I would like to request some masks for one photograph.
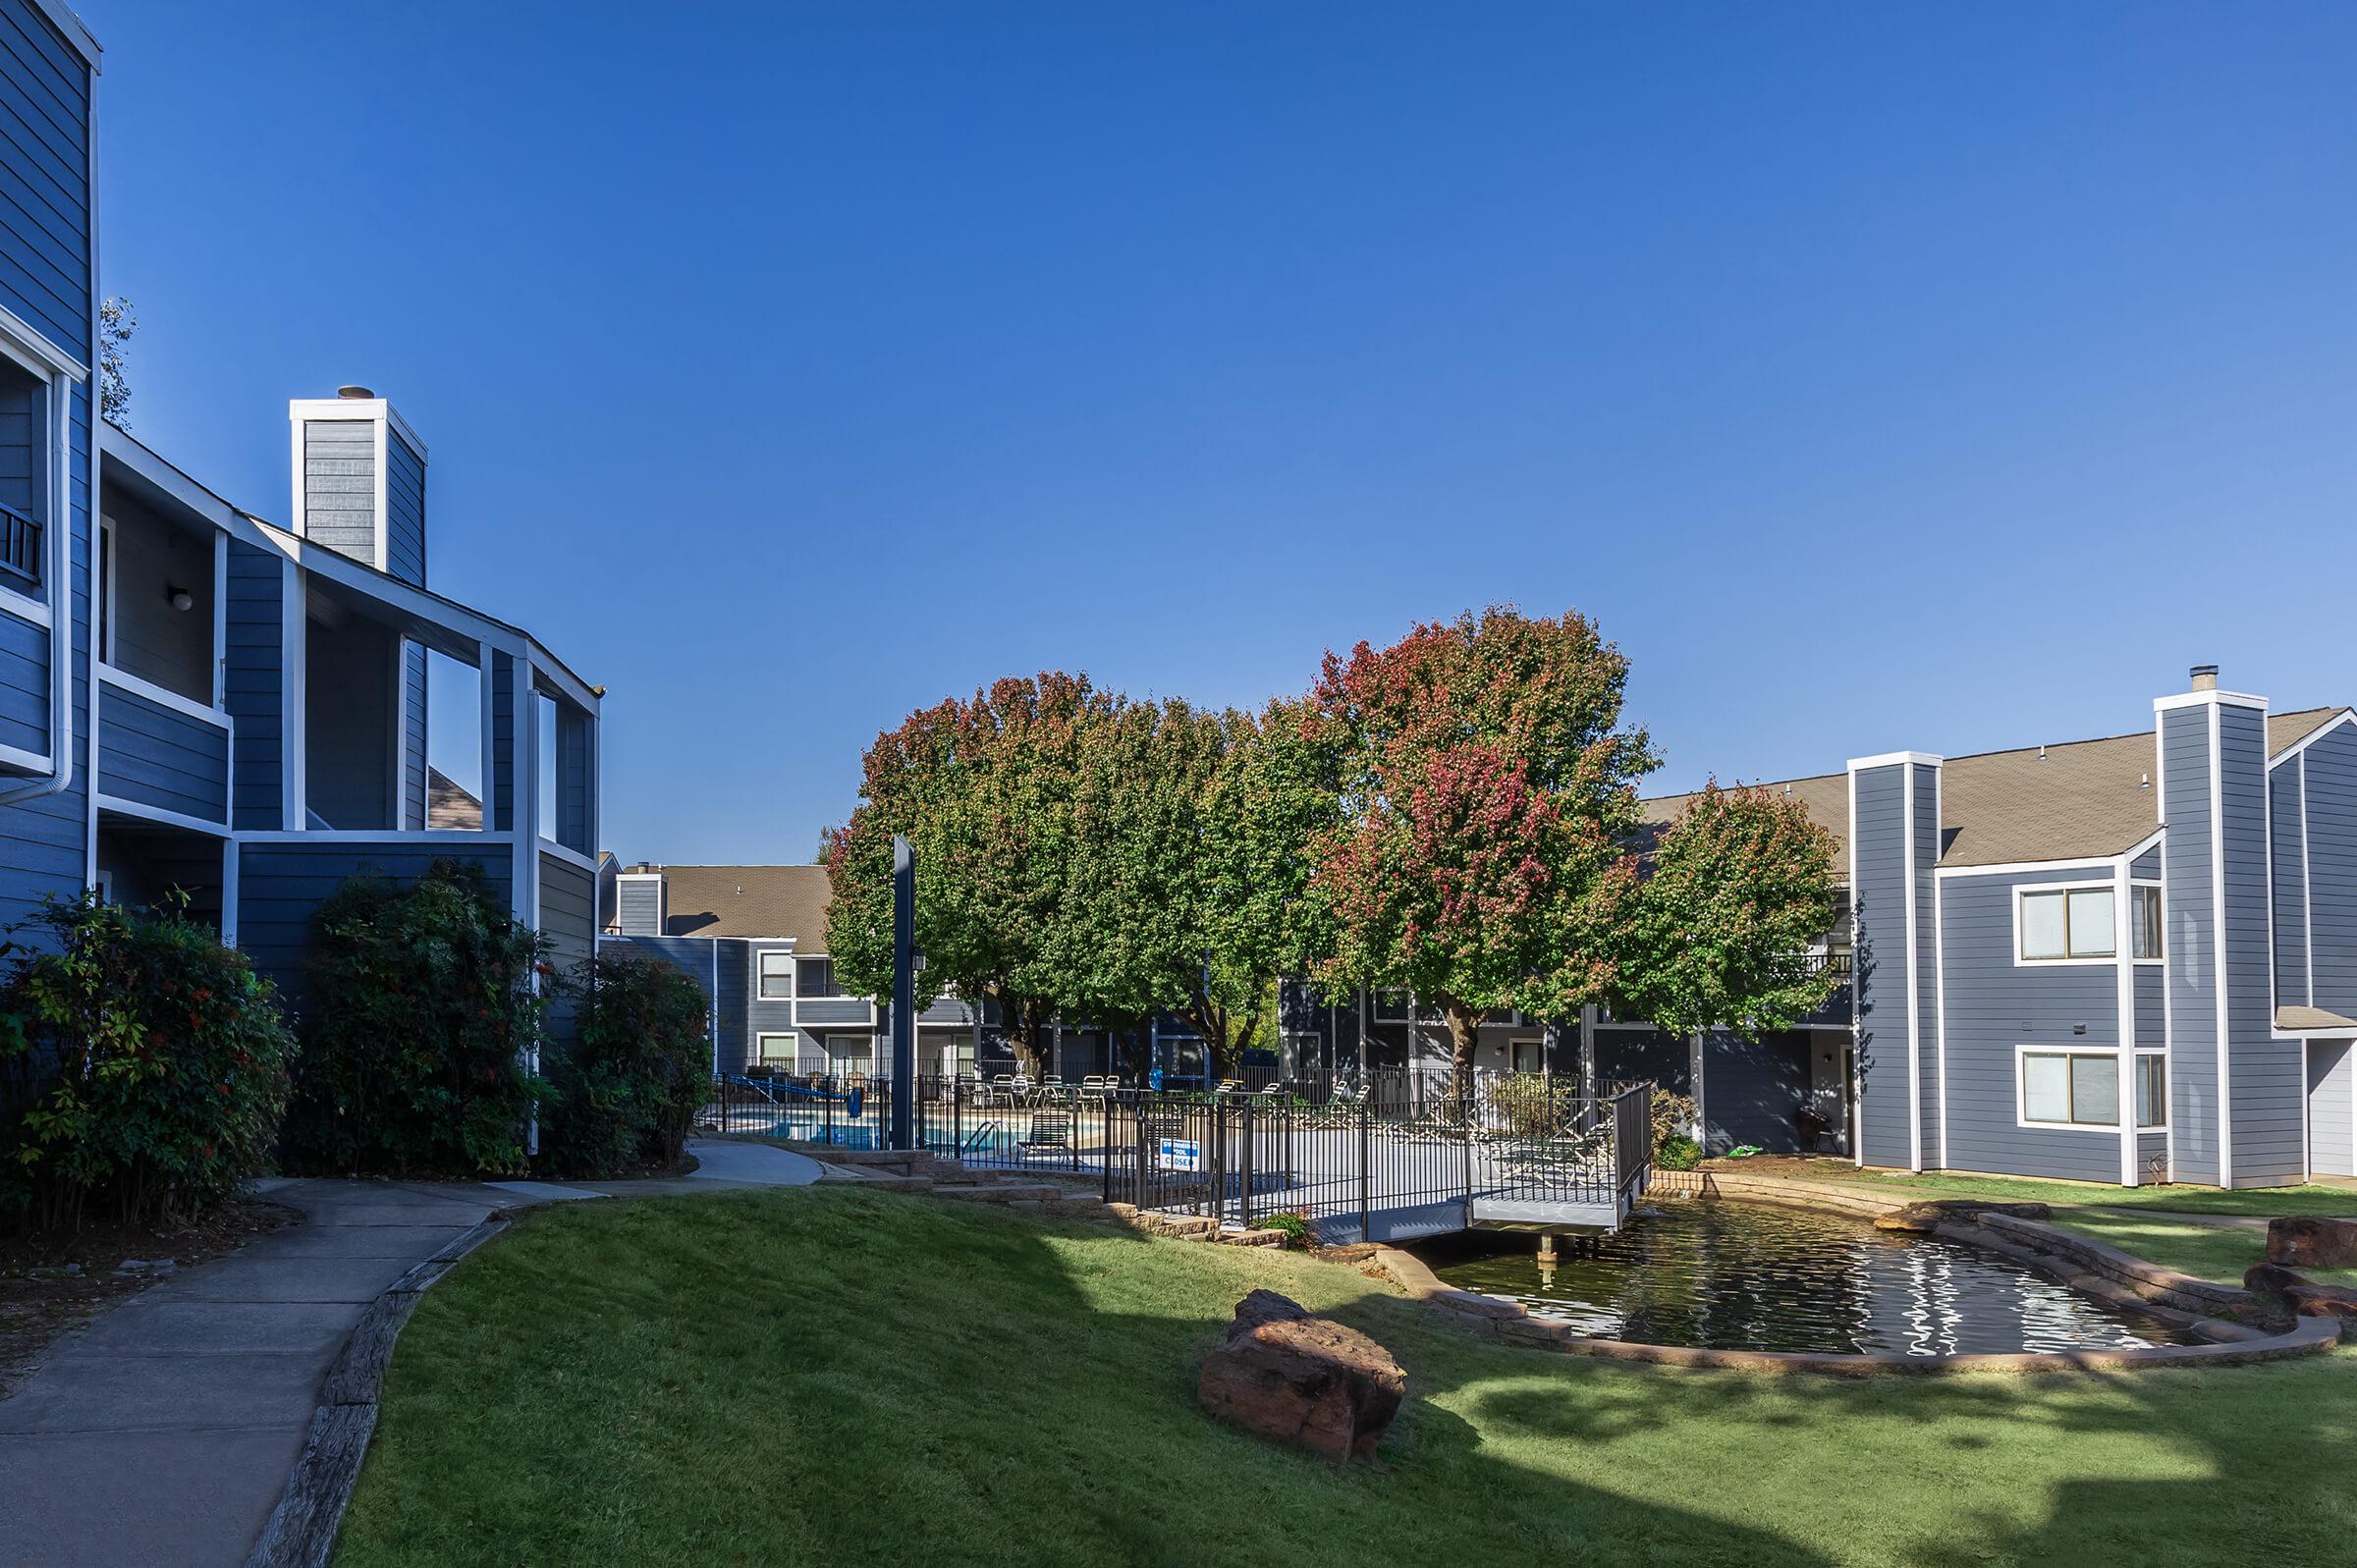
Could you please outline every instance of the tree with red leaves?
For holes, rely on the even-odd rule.
[[[1581,615],[1531,619],[1507,607],[1420,626],[1381,651],[1361,642],[1345,660],[1329,653],[1311,701],[1340,761],[1344,821],[1320,838],[1312,889],[1331,929],[1330,955],[1319,970],[1326,983],[1410,989],[1446,1018],[1459,1081],[1469,1080],[1479,1021],[1500,1009],[1558,1019],[1615,996],[1619,980],[1617,936],[1639,893],[1637,781],[1658,765],[1646,732],[1621,723],[1627,660]]]

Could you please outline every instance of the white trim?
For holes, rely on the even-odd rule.
[[[1845,770],[1852,773],[1862,770],[1899,764],[1941,766],[1946,759],[1940,755],[1915,751],[1899,751],[1868,757],[1849,759]]]
[[[225,711],[228,579],[228,534],[214,528],[212,535],[214,550],[212,627],[212,705]]]
[[[1858,949],[1857,895],[1858,879],[1857,821],[1857,776],[1854,770],[1847,773],[1848,838],[1848,875],[1846,892],[1851,931],[1852,971],[1848,1101],[1844,1108],[1847,1136],[1852,1145],[1853,1165],[1861,1168],[1865,1165],[1863,1079],[1858,1043],[1863,989],[1854,957]],[[1594,1030],[1583,1009],[1583,1025],[1588,1031],[1583,1070],[1592,1074],[1594,1062]],[[1362,1071],[1366,1053],[1367,1020],[1363,989],[1359,1043]]]
[[[233,721],[226,709],[211,707],[102,662],[98,666],[98,675],[102,685],[109,685],[227,730]]]
[[[2221,706],[2213,702],[2208,710],[2211,859],[2214,929],[2212,944],[2216,982],[2216,1055],[2218,1102],[2218,1185],[2227,1190],[2232,1188],[2230,1039],[2225,930],[2225,905],[2222,806]]]
[[[443,844],[470,846],[508,842],[514,836],[505,832],[451,829],[406,830],[240,830],[237,835],[241,841],[260,843],[301,843]]]
[[[521,921],[536,930],[539,924],[538,864],[532,855],[538,844],[538,728],[531,700],[532,669],[528,658],[511,658],[512,809],[516,915]]]
[[[2110,966],[2122,961],[2127,955],[2117,948],[2119,905],[2114,882],[2089,880],[2048,884],[2026,883],[2013,885],[2011,891],[2012,940],[2012,963],[2014,968],[2039,969],[2087,966]],[[2059,893],[2065,897],[2064,922],[2065,946],[2068,943],[2070,920],[2067,897],[2073,892],[2099,892],[2111,894],[2115,899],[2114,932],[2115,949],[2113,953],[2056,957],[2030,957],[2023,947],[2022,903],[2027,895]]]
[[[239,922],[239,903],[241,895],[241,853],[238,838],[232,834],[223,837],[223,864],[222,881],[223,898],[221,932],[223,945],[233,946],[237,945]]]
[[[1909,1147],[1910,1170],[1923,1170],[1922,1153],[1921,1075],[1920,962],[1918,948],[1916,871],[1916,764],[1911,760],[1901,770],[1902,792],[1904,902],[1906,970],[1907,1056],[1909,1067]]]
[[[389,573],[389,518],[387,511],[388,489],[386,471],[388,428],[384,419],[373,420],[372,471],[373,475],[371,564],[379,570]]]
[[[2165,838],[2165,830],[2158,828],[2146,838],[2131,845],[2121,853],[2132,862],[2144,854],[2160,847]]]
[[[0,741],[0,764],[32,771],[46,770],[51,766],[52,758]]]
[[[753,984],[752,1000],[768,1002],[781,1001],[791,1002],[795,1000],[798,966],[792,946],[782,947],[756,947],[751,949],[751,979]],[[773,957],[784,959],[784,976],[787,982],[785,994],[781,996],[768,995],[762,988],[771,976],[763,972],[764,961]]]
[[[2344,727],[2357,727],[2357,711],[2344,708],[2297,741],[2269,759],[2267,766],[2270,771],[2282,764],[2304,756],[2306,750],[2335,730]]]
[[[78,53],[92,76],[100,75],[102,48],[77,16],[58,0],[30,0],[34,7],[64,38],[68,45]],[[93,88],[90,94],[94,115],[96,93]],[[94,143],[95,132],[94,125],[89,133]],[[98,189],[93,181],[89,189],[94,191]],[[90,156],[94,167],[94,149]]]
[[[1936,876],[1933,885],[1933,948],[1937,1104],[1936,1108],[1940,1167],[1948,1167],[1946,1047],[1945,1000],[1945,963],[1944,899]],[[1944,801],[1945,771],[1943,765],[1934,769],[1934,867],[1935,871],[1945,829]]]
[[[321,399],[291,399],[289,405],[290,417],[295,419],[353,420],[363,419],[390,421],[424,464],[428,460],[427,448],[412,428],[383,397],[356,399],[332,397]]]
[[[486,831],[496,828],[494,753],[496,739],[494,651],[489,642],[478,642],[478,716],[480,728],[478,773],[481,828]]]
[[[93,537],[97,552],[94,564],[93,644],[96,657],[101,664],[109,664],[115,658],[119,605],[116,589],[119,568],[119,551],[114,520],[101,513],[94,520]]]
[[[1935,869],[1935,875],[1942,878],[1966,878],[1996,875],[2019,875],[2079,870],[2108,871],[2120,856],[2116,853],[2098,856],[2078,857],[2040,861],[2026,861],[1961,866],[1943,866]]]
[[[2304,753],[2299,760],[2301,872],[2303,894],[2303,925],[2306,1005],[2315,1006],[2314,945],[2314,911],[2310,864],[2308,784]]]
[[[2174,1026],[2172,969],[2168,956],[2176,946],[2169,937],[2170,895],[2166,880],[2168,847],[2166,814],[2165,726],[2157,714],[2154,731],[2155,754],[2153,777],[2157,827],[2154,837],[2159,840],[2162,873],[2163,972],[2162,983],[2164,1053],[2173,1064],[2176,1046]],[[2177,1180],[2172,1106],[2165,1106],[2165,1181]],[[2164,1090],[2173,1099],[2173,1065]]]
[[[2137,1041],[2135,989],[2137,961],[2133,959],[2133,885],[2130,869],[2130,857],[2123,854],[2118,861],[2114,882],[2115,913],[2115,982],[2116,1032],[2123,1055],[2129,1059],[2131,1081]],[[2126,1188],[2138,1185],[2138,1131],[2134,1109],[2134,1087],[2132,1081],[2122,1091],[2119,1166],[2119,1183]]]
[[[2136,956],[2133,951],[2135,925],[2131,920],[2129,959],[2134,965],[2165,966],[2167,948],[2165,916],[2165,911],[2156,917],[2161,951],[2151,956]],[[2137,895],[2148,890],[2165,894],[2160,903],[2165,904],[2164,883],[2158,878],[2138,878],[2131,873],[2129,880],[2131,912]],[[2122,865],[2127,864],[2127,858],[2123,857]]]
[[[0,305],[0,354],[13,361],[27,374],[44,383],[53,383],[61,379],[77,384],[86,383],[89,378],[88,366],[55,345],[38,329],[32,326],[4,305]]]
[[[2154,706],[2156,714],[2191,707],[2229,705],[2264,710],[2268,705],[2266,698],[2250,694],[2220,690],[2197,690],[2155,699]]]
[[[101,810],[119,815],[130,816],[213,837],[233,838],[233,831],[226,820],[214,821],[104,793],[93,792],[94,803]]]
[[[753,1038],[753,1051],[751,1060],[747,1065],[764,1063],[772,1060],[763,1048],[763,1042],[774,1039],[782,1039],[792,1042],[795,1048],[784,1059],[795,1062],[798,1067],[800,1031],[793,1029],[782,1031],[755,1031]]]
[[[48,604],[5,585],[0,585],[0,613],[6,613],[47,630],[53,622]]]
[[[597,868],[595,860],[552,839],[542,837],[538,841],[538,846],[542,853],[554,856],[563,862],[594,874]]]
[[[307,725],[306,721],[308,595],[307,582],[301,568],[291,560],[282,560],[281,631],[281,746],[282,827],[291,833],[305,829]]]

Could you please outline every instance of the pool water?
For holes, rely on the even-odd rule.
[[[1848,1217],[1756,1203],[1672,1197],[1648,1201],[1617,1235],[1597,1241],[1593,1257],[1579,1255],[1565,1237],[1553,1268],[1542,1268],[1532,1234],[1476,1231],[1418,1248],[1443,1281],[1458,1288],[1513,1298],[1539,1318],[1571,1324],[1592,1336],[1668,1345],[1771,1351],[1934,1355],[2111,1348],[2205,1342],[2200,1335],[2110,1307],[2001,1256],[1941,1238],[1884,1232]]]

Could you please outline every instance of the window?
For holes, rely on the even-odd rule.
[[[873,1057],[873,1041],[867,1037],[851,1036],[832,1036],[827,1038],[824,1045],[828,1074],[837,1077],[855,1077],[869,1074]]]
[[[785,951],[763,951],[758,954],[757,996],[761,1000],[787,1000],[793,996],[793,954]]]
[[[56,464],[50,426],[52,383],[10,359],[0,359],[0,586],[37,599],[41,594],[44,528],[54,503],[53,470]]]
[[[2162,917],[2162,891],[2160,887],[2139,885],[2132,892],[2131,916],[2133,939],[2133,957],[2140,961],[2159,961],[2165,956]]]
[[[764,1063],[794,1063],[796,1054],[796,1036],[792,1033],[765,1033],[757,1036],[757,1051],[759,1060]]]
[[[829,998],[839,996],[830,958],[803,958],[799,965],[799,995],[805,998]]]
[[[2017,921],[2019,958],[2027,963],[2111,958],[2116,955],[2113,892],[2110,888],[2092,889],[2021,890],[2018,893]]]
[[[2148,1053],[2137,1055],[2135,1067],[2137,1114],[2139,1129],[2158,1129],[2165,1126],[2167,1098],[2165,1056],[2160,1053]]]
[[[1403,991],[1377,991],[1372,998],[1372,1018],[1380,1022],[1406,1021],[1408,1017],[1408,994]]]
[[[2081,1052],[2024,1048],[2020,1053],[2018,1118],[2021,1125],[2110,1130],[2119,1127],[2121,1057],[2112,1050]],[[2162,1053],[2135,1053],[2132,1067],[2138,1128],[2157,1129],[2165,1125],[2165,1058]]]

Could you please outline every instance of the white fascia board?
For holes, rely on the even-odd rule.
[[[32,0],[33,6],[59,32],[68,44],[77,52],[93,75],[101,74],[102,47],[76,14],[58,0]]]
[[[2156,829],[2154,833],[2126,848],[2122,853],[2123,857],[2131,861],[2147,852],[2160,846],[2165,837],[2165,830]]]
[[[2209,690],[2180,693],[2154,699],[2154,709],[2157,714],[2188,707],[2227,705],[2266,710],[2269,704],[2266,697],[2222,690]]]
[[[544,678],[546,686],[554,688],[550,694],[561,695],[582,709],[593,718],[599,715],[601,704],[599,694],[546,649],[536,638],[525,632],[524,640],[530,651],[537,688]]]
[[[1934,876],[1943,879],[2082,870],[2105,870],[2112,866],[2120,857],[2115,855],[1983,865],[1935,867]],[[2142,852],[2140,848],[2127,853]]]
[[[89,371],[84,363],[59,348],[42,333],[0,304],[0,353],[16,361],[28,373],[45,382],[63,376],[76,383],[87,382]]]
[[[339,398],[289,400],[290,420],[299,423],[308,420],[375,421],[387,425],[424,461],[428,460],[427,448],[414,430],[384,398],[351,399]]]
[[[2298,758],[2312,745],[2341,728],[2357,726],[2357,711],[2344,709],[2304,737],[2269,760],[2268,769],[2272,772],[2275,767]]]
[[[1856,772],[1886,766],[1911,764],[1938,767],[1944,765],[1945,759],[1942,755],[1913,751],[1901,751],[1861,758],[1849,759],[1845,771]]]

